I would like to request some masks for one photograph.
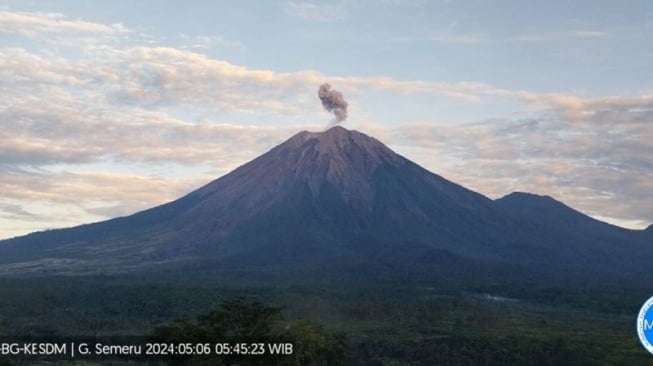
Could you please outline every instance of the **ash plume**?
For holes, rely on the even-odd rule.
[[[344,99],[342,93],[336,90],[331,89],[331,85],[329,83],[325,83],[320,86],[318,90],[318,95],[320,99],[325,110],[331,112],[335,115],[335,119],[331,121],[329,125],[332,126],[337,124],[343,121],[347,118],[347,111],[348,103]]]

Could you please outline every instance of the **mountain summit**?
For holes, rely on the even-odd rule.
[[[129,216],[73,228],[36,233],[0,242],[0,274],[88,273],[145,272],[167,268],[186,273],[216,274],[257,272],[265,276],[270,273],[314,273],[315,269],[337,276],[348,273],[354,276],[433,279],[437,278],[513,276],[527,278],[612,278],[639,275],[652,255],[648,235],[619,228],[594,220],[550,198],[519,193],[494,201],[434,174],[399,155],[372,137],[337,126],[322,132],[301,132],[252,161],[175,201]]]
[[[370,195],[367,176],[371,175],[382,165],[398,167],[407,162],[377,140],[356,131],[349,131],[337,125],[324,132],[314,132],[302,131],[267,153],[199,190],[200,194],[211,194],[221,190],[232,179],[238,179],[239,195],[255,198],[264,198],[258,195],[275,190],[275,195],[289,193],[285,188],[290,185],[306,185],[313,197],[318,197],[325,184],[337,186],[344,199],[362,199]]]

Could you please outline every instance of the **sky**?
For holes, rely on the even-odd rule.
[[[653,1],[609,1],[435,0],[237,1],[70,1],[2,0],[0,8],[0,239],[36,231],[77,225],[125,215],[176,199],[245,163],[302,130],[319,131],[327,127],[334,117],[323,109],[316,91],[326,81],[343,94],[349,105],[347,119],[340,125],[374,136],[399,153],[435,173],[495,199],[517,190],[551,196],[593,217],[628,228],[641,229],[653,222],[653,21]]]

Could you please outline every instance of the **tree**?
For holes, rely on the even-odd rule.
[[[217,308],[199,317],[197,322],[193,323],[183,320],[177,320],[168,325],[156,329],[153,336],[155,341],[171,344],[208,344],[212,349],[212,355],[184,356],[167,358],[173,365],[236,365],[323,366],[340,365],[344,364],[345,336],[329,334],[319,325],[307,320],[287,321],[283,318],[281,308],[267,306],[257,301],[249,301],[243,298],[222,302]],[[245,345],[246,349],[255,350],[256,355],[243,355],[240,349],[229,354],[216,355],[214,345],[226,343],[230,345]],[[292,344],[292,354],[288,355],[273,354],[267,346],[271,344],[288,344]]]
[[[248,339],[260,337],[269,337],[274,335],[273,329],[275,325],[278,327],[283,320],[281,314],[281,308],[269,307],[257,301],[249,302],[244,298],[239,298],[223,302],[218,309],[211,311],[210,313],[199,318],[199,326],[205,331],[207,336],[218,337],[214,340],[224,339],[225,337],[237,339]]]
[[[303,319],[295,322],[290,326],[287,333],[295,348],[292,362],[286,364],[295,366],[311,365],[340,365],[344,364],[345,343],[345,338],[343,334],[329,335],[317,324]]]

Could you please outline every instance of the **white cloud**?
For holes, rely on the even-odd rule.
[[[306,21],[325,22],[333,22],[340,21],[346,18],[350,15],[350,8],[351,2],[342,0],[330,3],[318,2],[294,1],[284,3],[284,11],[289,15]]]
[[[395,95],[416,94],[474,102],[496,97],[521,102],[533,117],[525,119],[501,118],[476,124],[434,123],[411,124],[397,129],[373,124],[361,127],[439,174],[494,197],[517,189],[552,195],[590,214],[642,222],[652,219],[650,197],[653,168],[649,158],[653,155],[653,94],[645,94],[635,97],[610,97],[590,99],[562,93],[543,94],[503,89],[485,83],[402,80],[385,76],[333,76],[310,70],[287,72],[244,67],[184,49],[140,46],[128,42],[120,46],[111,40],[129,33],[123,26],[92,23],[55,14],[0,12],[0,32],[78,46],[77,57],[20,48],[0,48],[0,192],[0,238],[38,229],[82,223],[128,213],[168,201],[262,153],[300,129],[318,129],[322,126],[293,122],[321,109],[315,93],[318,85],[328,80],[346,95],[381,91]],[[189,168],[189,172],[166,175],[155,171],[160,165]],[[49,209],[65,212],[66,220],[53,220],[43,213]],[[236,115],[252,122],[248,125],[232,122],[226,116]],[[218,37],[204,40],[207,45],[225,40]],[[286,124],[267,124],[267,120],[275,117]],[[97,166],[109,166],[118,171],[101,171]],[[70,42],[84,36],[89,42]],[[189,39],[191,46],[201,40]]]
[[[81,34],[112,34],[128,32],[129,30],[122,24],[107,25],[79,20],[71,20],[66,18],[63,14],[55,13],[35,13],[4,11],[0,11],[0,32],[10,34],[14,34],[26,36],[34,38],[46,36],[50,36],[54,34],[67,34],[77,36]]]
[[[603,39],[610,37],[610,33],[604,31],[594,30],[582,30],[573,29],[549,32],[527,33],[521,33],[500,35],[477,32],[472,33],[468,32],[449,30],[431,32],[426,34],[415,36],[404,36],[391,38],[394,41],[404,42],[415,41],[430,41],[435,43],[468,45],[498,43],[538,43],[555,42],[567,40],[580,40]]]
[[[207,50],[216,48],[221,49],[234,49],[245,52],[246,48],[242,43],[225,39],[223,36],[206,35],[192,36],[185,34],[180,34],[180,38],[186,45],[182,46],[181,49],[202,50]]]
[[[517,34],[503,38],[504,41],[509,42],[523,42],[528,43],[549,42],[572,39],[603,39],[609,37],[609,33],[604,31],[594,30],[583,30],[573,29],[571,30],[567,30],[551,32]]]
[[[122,24],[118,23],[110,25],[85,21],[77,19],[69,19],[62,14],[54,13],[32,13],[26,12],[4,11],[0,11],[0,34],[26,37],[32,39],[47,43],[60,43],[60,44],[77,46],[81,44],[87,44],[105,42],[111,39],[131,32],[129,28]]]
[[[519,119],[497,119],[469,124],[431,123],[412,124],[393,129],[386,129],[373,126],[361,126],[438,174],[495,198],[514,191],[524,191],[550,195],[592,216],[612,219],[616,223],[642,228],[651,223],[653,212],[650,195],[653,190],[653,165],[650,161],[653,151],[653,100],[649,94],[636,97],[612,97],[588,99],[558,94],[536,96],[531,94],[527,100],[537,106],[537,115],[531,118]]]

